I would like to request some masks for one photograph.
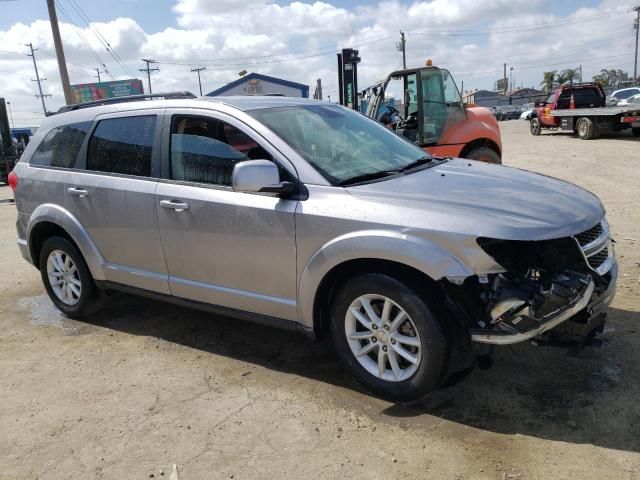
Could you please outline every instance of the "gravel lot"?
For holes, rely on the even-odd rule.
[[[37,271],[22,260],[15,244],[15,206],[0,204],[0,479],[129,479],[168,478],[173,464],[177,464],[181,480],[210,478],[499,479],[640,479],[640,165],[640,139],[618,135],[585,142],[565,134],[529,135],[526,121],[501,122],[505,164],[564,178],[596,192],[606,204],[621,266],[618,290],[600,348],[588,348],[573,358],[564,350],[527,344],[499,349],[492,370],[477,370],[456,386],[440,391],[419,408],[399,407],[372,397],[361,390],[340,367],[328,343],[313,342],[299,335],[125,295],[114,296],[106,309],[84,323],[63,318],[47,299]],[[10,198],[9,187],[0,186],[0,199]]]

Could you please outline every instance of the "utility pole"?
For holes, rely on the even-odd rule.
[[[514,67],[510,67],[509,76],[509,85],[510,83],[509,90],[511,92],[513,92],[514,88],[513,79],[513,73]]]
[[[59,69],[64,95],[66,104],[69,105],[72,103],[72,98],[69,78],[60,34],[54,0],[47,0],[47,6],[48,8],[53,37]]]
[[[47,111],[46,106],[44,101],[44,97],[50,97],[50,94],[45,95],[42,93],[41,82],[42,81],[46,80],[46,78],[40,79],[35,58],[35,52],[39,49],[34,49],[31,43],[25,45],[30,48],[31,53],[26,55],[32,57],[36,76],[36,79],[32,79],[32,81],[36,81],[38,85],[39,95],[35,95],[41,99],[44,115],[47,116]]]
[[[640,26],[640,5],[634,8],[633,10],[636,11],[637,16],[634,22],[635,33],[636,35],[634,65],[634,78],[637,82],[638,78],[637,70],[638,60],[638,45]]]
[[[508,64],[504,63],[503,80],[504,83],[503,86],[504,91],[503,94],[506,95],[508,86],[507,77],[507,65]]]
[[[582,66],[580,63],[579,68],[579,82],[582,83],[583,83]]]
[[[150,68],[150,64],[155,64],[158,62],[157,61],[150,59],[141,59],[142,61],[146,63],[146,68],[140,69],[138,70],[141,72],[147,72],[149,90],[149,94],[152,94],[151,79],[150,75],[151,71],[159,71],[159,68],[155,67],[154,68]]]
[[[100,73],[101,73],[98,67],[95,68],[95,69],[97,73],[98,74],[93,77],[96,77],[98,80],[98,84],[102,83],[101,82],[101,80]]]
[[[10,118],[11,122],[11,128],[15,128],[14,121],[12,115],[11,107],[11,103],[7,101],[6,103],[8,107],[9,111]]]
[[[322,86],[321,79],[317,79],[316,84],[316,88],[314,93],[313,98],[317,100],[322,100]]]
[[[402,52],[403,62],[403,69],[406,69],[406,44],[405,33],[401,31],[400,32],[401,38],[400,42],[397,43],[397,49]]]
[[[200,72],[206,70],[206,67],[199,67],[191,69],[191,72],[196,72],[198,77],[199,89],[201,98],[203,95],[202,90],[201,77]]]

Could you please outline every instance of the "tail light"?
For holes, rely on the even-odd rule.
[[[8,176],[8,183],[9,185],[12,189],[14,193],[15,193],[18,183],[19,178],[15,172],[16,171],[11,171]]]

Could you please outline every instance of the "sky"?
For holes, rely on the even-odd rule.
[[[603,68],[619,68],[632,74],[635,42],[632,7],[640,0],[384,0],[273,1],[269,0],[55,0],[71,84],[97,82],[95,68],[99,66],[102,80],[142,78],[147,89],[146,74],[139,73],[142,58],[157,59],[159,71],[152,74],[153,92],[179,90],[198,92],[197,75],[190,70],[198,65],[207,67],[201,74],[205,94],[238,78],[242,70],[270,75],[313,86],[318,78],[322,79],[324,93],[337,101],[337,51],[349,47],[359,49],[362,60],[358,67],[360,88],[370,85],[402,66],[402,57],[396,46],[402,29],[406,33],[407,67],[421,66],[430,57],[435,65],[449,69],[459,86],[464,82],[463,89],[492,89],[506,62],[517,86],[538,87],[544,71],[582,67],[585,82]],[[42,106],[38,98],[32,59],[28,57],[26,43],[33,43],[40,76],[47,79],[43,84],[47,109],[55,112],[64,102],[45,0],[0,0],[0,96],[9,101],[15,126],[37,126],[43,118]]]

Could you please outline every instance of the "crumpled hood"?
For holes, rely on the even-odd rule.
[[[604,215],[604,209],[599,199],[593,194],[573,184],[549,177],[513,168],[460,159],[455,159],[434,167],[392,179],[348,188],[349,193],[362,200],[399,207],[398,218],[417,226],[416,220],[425,228],[516,240],[540,240],[576,234],[594,226]]]

